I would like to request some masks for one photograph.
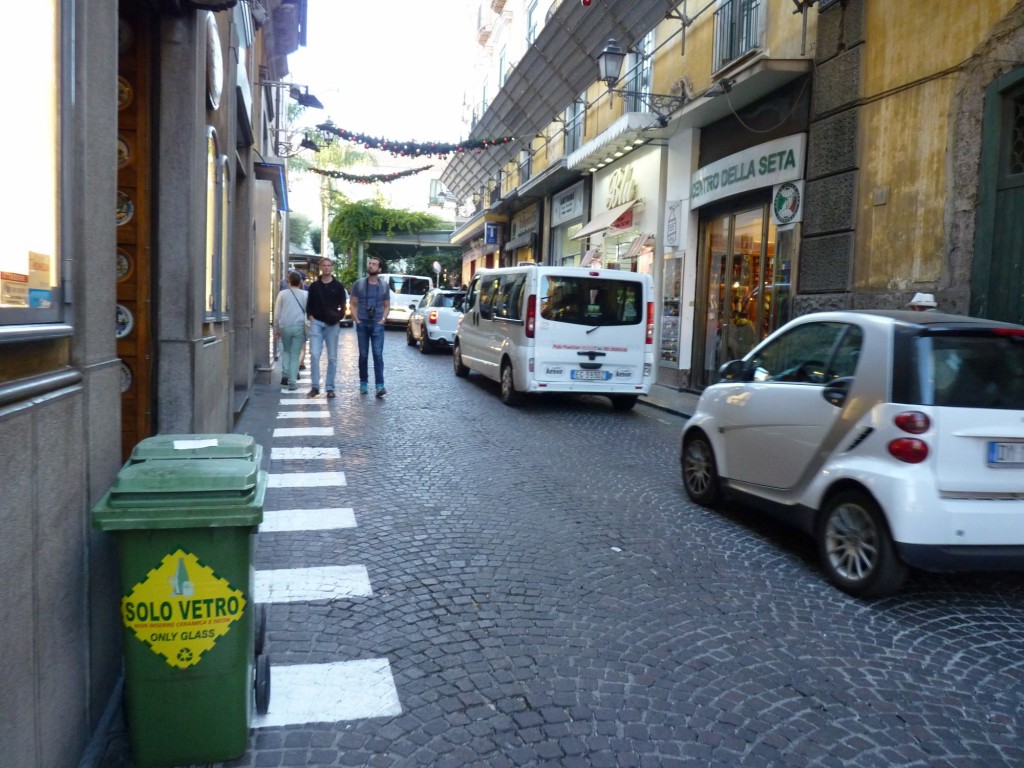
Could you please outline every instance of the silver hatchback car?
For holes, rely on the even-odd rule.
[[[848,311],[811,314],[789,322],[741,359],[724,364],[719,382],[707,388],[683,430],[680,458],[684,488],[694,502],[713,507],[725,493],[777,515],[813,535],[827,577],[842,590],[861,597],[886,595],[900,588],[910,566],[935,571],[1024,569],[1024,326],[934,312]]]

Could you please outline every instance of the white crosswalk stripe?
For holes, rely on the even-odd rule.
[[[271,460],[317,460],[340,459],[340,450],[336,447],[274,447],[271,451]]]
[[[383,658],[335,662],[320,664],[272,666],[272,694],[269,712],[265,715],[253,714],[252,725],[258,728],[349,720],[399,715],[402,709],[388,660]]]
[[[322,419],[332,418],[331,411],[323,410],[321,411],[279,411],[277,415],[277,419],[317,418]]]
[[[273,430],[273,437],[307,437],[330,436],[334,435],[334,427],[280,427]]]
[[[256,602],[278,603],[332,600],[373,595],[366,567],[361,565],[351,565],[255,571],[254,595]]]
[[[268,488],[285,488],[306,487],[315,488],[347,486],[345,473],[340,471],[331,471],[329,472],[308,472],[274,473],[268,474]]]
[[[321,509],[293,509],[264,512],[264,518],[258,529],[260,533],[312,530],[326,530],[352,528],[356,526],[354,511],[352,508],[325,508]]]

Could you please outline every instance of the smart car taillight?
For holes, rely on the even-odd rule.
[[[653,344],[654,334],[654,302],[648,302],[647,305],[646,332],[646,344]]]
[[[917,438],[898,438],[889,442],[888,449],[891,455],[897,459],[904,462],[914,464],[924,461],[928,456],[929,451],[927,445],[924,441]]]
[[[438,315],[437,311],[432,309],[428,315],[428,320],[429,324],[437,324]]]
[[[534,338],[536,325],[536,294],[530,294],[527,300],[525,324],[525,333],[527,338]]]
[[[911,434],[919,435],[927,431],[930,427],[930,419],[925,413],[918,411],[907,411],[898,414],[894,419],[895,425],[900,429]]]

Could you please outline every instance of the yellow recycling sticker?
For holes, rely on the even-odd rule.
[[[148,573],[146,579],[135,586],[131,594],[121,600],[123,623],[172,666],[184,669],[200,662],[203,653],[213,648],[217,640],[228,632],[234,622],[241,618],[246,603],[243,593],[215,574],[211,568],[201,564],[196,556],[180,550],[165,556],[159,566]]]

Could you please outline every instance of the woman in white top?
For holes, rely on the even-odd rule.
[[[282,341],[282,384],[287,383],[288,390],[296,390],[298,386],[298,371],[306,336],[306,307],[308,295],[301,287],[301,275],[293,270],[288,276],[289,287],[280,291],[276,299],[274,312],[275,322],[275,331]]]

